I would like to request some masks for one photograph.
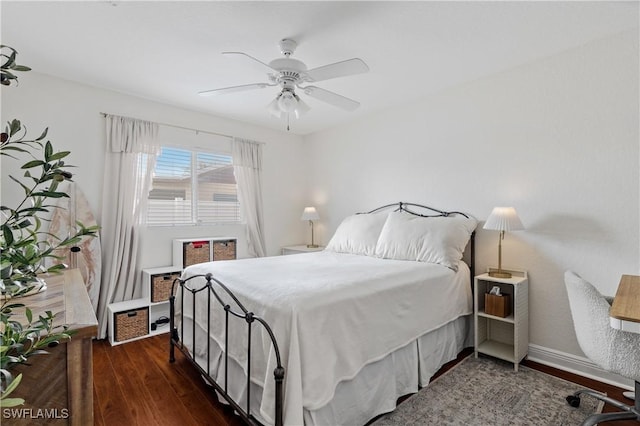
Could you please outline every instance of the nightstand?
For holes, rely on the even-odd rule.
[[[514,363],[514,370],[518,371],[518,365],[527,354],[529,341],[528,330],[529,313],[528,308],[528,277],[525,271],[507,270],[512,273],[512,278],[500,278],[492,277],[487,273],[474,277],[474,350],[476,359],[480,353],[482,353]],[[494,296],[488,294],[495,286],[499,287],[501,296]]]
[[[286,246],[281,248],[281,254],[286,255],[304,253],[320,251],[324,250],[324,246],[312,247],[307,247],[307,245],[296,245],[292,246]]]

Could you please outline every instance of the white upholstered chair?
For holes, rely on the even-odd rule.
[[[576,408],[580,402],[580,395],[589,395],[612,405],[623,411],[614,413],[595,414],[589,417],[583,422],[583,426],[594,425],[602,422],[629,419],[640,420],[640,402],[638,397],[640,388],[640,334],[613,329],[610,325],[609,313],[610,303],[596,288],[573,272],[567,271],[564,276],[575,330],[580,347],[587,357],[603,369],[613,372],[634,380],[636,393],[635,406],[629,406],[595,391],[584,389],[577,392],[567,398],[568,403]]]

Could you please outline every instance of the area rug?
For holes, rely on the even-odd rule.
[[[529,425],[544,426],[579,425],[588,415],[601,411],[603,404],[591,397],[583,397],[579,408],[570,407],[564,398],[582,387],[574,383],[522,366],[515,372],[511,363],[484,357],[476,358],[472,355],[466,358],[456,366],[398,405],[395,411],[382,416],[373,423],[374,426],[437,425]]]

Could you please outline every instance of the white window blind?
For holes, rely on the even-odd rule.
[[[237,197],[237,187],[233,171],[231,155],[167,147],[163,147],[156,163],[149,197],[147,225],[178,225],[193,224],[238,223],[240,219],[239,203]]]

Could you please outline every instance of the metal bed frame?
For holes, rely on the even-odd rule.
[[[250,407],[251,347],[251,336],[252,324],[257,321],[267,332],[271,340],[276,358],[276,367],[273,372],[275,384],[275,426],[283,426],[283,383],[285,375],[285,370],[282,366],[280,353],[275,335],[266,321],[245,308],[233,293],[221,282],[213,277],[211,273],[190,276],[187,280],[178,279],[174,280],[170,299],[170,363],[175,362],[175,348],[181,351],[189,361],[215,390],[218,394],[222,396],[242,419],[249,425],[262,426],[251,413]],[[247,378],[246,411],[227,393],[228,373],[228,328],[230,315],[245,321],[247,325]],[[207,370],[203,369],[196,361],[195,357],[196,349],[196,333],[194,320],[191,329],[193,345],[191,351],[180,341],[180,336],[184,335],[184,305],[185,295],[191,294],[192,300],[192,307],[195,313],[196,293],[206,292],[207,314]],[[225,359],[224,380],[224,386],[220,386],[210,375],[210,342],[209,335],[211,327],[211,309],[212,301],[220,304],[225,312],[225,346],[223,350]],[[402,211],[421,217],[448,217],[454,215],[458,215],[469,218],[465,213],[454,211],[448,212],[413,203],[398,202],[379,207],[371,211],[357,214],[372,214],[388,209],[395,211]],[[176,291],[179,286],[181,305],[180,334],[175,325],[175,305]],[[470,239],[470,257],[469,264],[472,281],[474,274],[474,232]],[[188,284],[190,280],[203,276],[207,282],[198,288],[190,288]],[[222,290],[228,295],[236,306],[232,308],[229,303],[225,303],[218,292]],[[425,209],[431,213],[425,214],[417,213],[413,208]]]
[[[266,321],[247,310],[232,292],[222,283],[213,277],[211,273],[204,274],[195,275],[184,280],[178,279],[174,280],[170,302],[170,363],[176,362],[174,348],[178,348],[195,367],[210,385],[232,406],[235,411],[247,424],[259,426],[261,424],[250,414],[251,340],[252,324],[256,321],[263,326],[268,333],[274,348],[276,359],[276,367],[274,371],[276,405],[275,410],[275,426],[283,426],[283,382],[286,370],[282,367],[280,353],[275,336]],[[247,404],[246,411],[227,393],[228,373],[228,329],[230,314],[247,322]],[[196,299],[196,294],[203,291],[207,293],[207,368],[206,372],[195,360],[196,346],[196,320],[192,321],[192,352],[180,341],[180,336],[184,334],[184,306],[185,292],[192,294],[192,306],[195,313]],[[222,387],[212,378],[209,370],[210,366],[210,348],[211,310],[212,295],[225,311],[225,340],[224,355],[225,359],[224,380],[224,387]],[[180,286],[181,296],[181,308],[180,335],[175,325],[175,296],[176,284]],[[234,310],[229,303],[225,303],[216,290],[216,285],[225,291],[231,298],[239,310]],[[191,279],[202,277],[206,278],[206,283],[198,288],[189,288],[188,283]]]

